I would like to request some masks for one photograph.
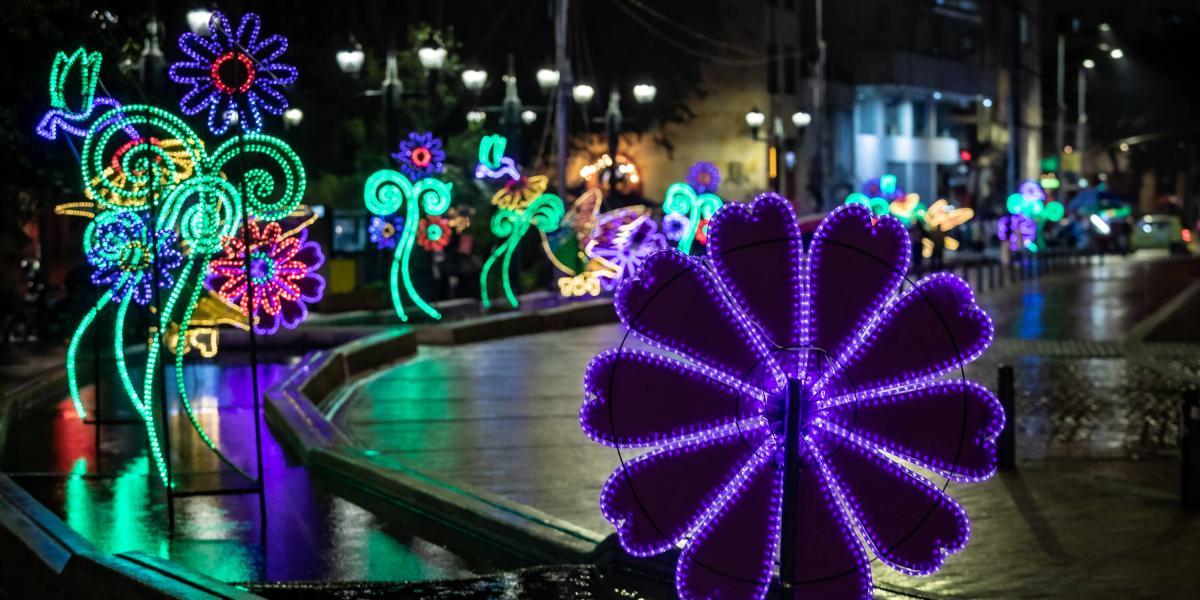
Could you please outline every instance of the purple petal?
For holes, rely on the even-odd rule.
[[[319,243],[306,243],[302,237],[300,248],[293,259],[301,262],[307,266],[310,270],[320,267],[324,261],[324,257],[321,251]],[[303,229],[301,233],[297,237],[307,231]]]
[[[211,84],[211,76],[210,65],[205,63],[188,61],[189,62],[178,62],[171,65],[168,72],[171,79],[177,83],[192,84],[194,87],[200,84],[207,82]]]
[[[628,349],[616,349],[598,355],[588,366],[584,382],[587,399],[580,411],[581,426],[586,434],[599,443],[624,447],[640,447],[659,444],[672,439],[731,424],[761,412],[761,403],[755,398],[701,370],[660,355]]]
[[[290,329],[294,329],[306,318],[308,313],[305,304],[301,302],[291,301],[282,298],[280,302],[281,306],[280,316],[283,326]]]
[[[210,107],[210,111],[216,110],[212,106],[220,104],[218,95],[215,87],[210,83],[203,83],[192,86],[194,87],[182,97],[180,101],[180,108],[183,113],[190,116],[198,113],[206,107]]]
[[[767,364],[767,375],[774,375],[778,369],[768,351],[754,333],[748,320],[725,299],[714,276],[702,262],[672,251],[663,251],[650,256],[636,277],[627,281],[618,291],[614,300],[615,311],[624,324],[647,340],[683,354],[693,360],[736,377],[747,377],[762,364]]]
[[[795,511],[794,550],[795,554],[793,592],[788,598],[869,598],[871,594],[871,575],[865,552],[837,503],[822,473],[812,462],[808,449],[802,446],[803,466],[798,467],[799,474],[796,497],[791,506]]]
[[[300,299],[309,302],[318,302],[322,298],[325,285],[325,280],[319,275],[315,273],[311,273],[304,277],[299,279],[294,282],[300,291]]]
[[[279,63],[265,64],[258,70],[258,78],[256,82],[264,86],[285,86],[294,83],[298,77],[298,69],[290,65]]]
[[[288,44],[287,38],[281,35],[276,34],[268,37],[251,47],[247,47],[249,54],[255,57],[258,62],[263,65],[268,65],[272,63],[282,55],[286,51]]]
[[[181,50],[189,57],[198,63],[209,65],[222,53],[219,45],[209,38],[200,36],[190,32],[186,32],[180,36],[178,44]]]
[[[258,321],[254,326],[256,333],[264,334],[268,335],[273,334],[278,331],[280,324],[277,315],[273,315],[264,310],[259,310],[256,314]]]
[[[871,210],[856,204],[839,206],[824,219],[815,232],[809,256],[809,296],[811,303],[808,326],[812,345],[828,353],[827,358],[831,360],[842,355],[854,335],[892,294],[907,270],[910,248],[908,235],[899,221],[890,217],[883,217],[874,222]]]
[[[989,390],[973,382],[943,381],[915,390],[883,395],[833,407],[821,415],[822,420],[828,422],[827,429],[862,445],[884,450],[961,482],[979,481],[994,473],[996,466],[996,450],[994,442],[1004,424],[1004,413],[997,399]]]
[[[638,556],[658,554],[675,545],[699,520],[718,497],[726,485],[747,463],[766,437],[762,429],[744,432],[731,429],[721,438],[700,438],[676,443],[626,462],[612,474],[601,492],[601,511],[617,530],[621,545],[628,553]]]
[[[258,37],[261,26],[261,18],[256,13],[247,13],[243,15],[236,34],[236,39],[241,46],[243,50],[248,51],[252,48],[258,45]]]
[[[775,344],[784,347],[802,346],[800,310],[802,282],[801,269],[803,245],[790,202],[776,194],[766,194],[749,204],[727,204],[717,211],[709,223],[709,256],[718,275],[734,298]]]
[[[836,368],[826,374],[829,391],[842,394],[899,384],[911,384],[918,380],[937,377],[952,369],[960,367],[980,356],[991,342],[993,331],[992,321],[976,304],[969,285],[956,276],[938,273],[924,278],[886,308],[879,318],[862,333],[862,339],[846,354],[839,357]]]
[[[710,521],[702,526],[683,551],[676,565],[676,587],[681,598],[757,599],[764,597],[771,579],[779,539],[780,489],[783,473],[775,467],[769,458],[756,461],[740,485],[732,486],[733,496],[724,504]]]
[[[882,561],[896,569],[911,574],[927,574],[939,569],[947,556],[964,548],[969,538],[969,522],[961,506],[926,479],[888,459],[822,432],[814,434],[816,451],[821,454],[817,462],[829,481],[834,483],[835,495],[853,518],[860,534],[870,543],[875,553]]]
[[[285,96],[268,86],[261,86],[261,85],[248,92],[248,95],[253,95],[260,106],[269,113],[277,115],[281,115],[288,106],[288,102]]]

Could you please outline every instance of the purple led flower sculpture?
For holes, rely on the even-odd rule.
[[[414,181],[442,172],[446,156],[443,150],[442,141],[430,132],[410,132],[407,140],[401,142],[398,151],[390,156],[398,162],[402,172]]]
[[[245,131],[256,132],[262,129],[261,109],[279,116],[288,108],[288,101],[280,89],[295,82],[298,72],[296,68],[278,61],[287,48],[287,38],[275,34],[260,40],[261,17],[252,13],[245,13],[235,33],[225,14],[217,11],[210,18],[209,35],[203,36],[188,32],[179,37],[179,48],[191,59],[172,64],[168,73],[174,82],[192,86],[179,102],[182,113],[194,115],[208,108],[207,125],[215,135],[225,134],[233,120],[227,115],[236,110],[237,122]]]
[[[708,260],[665,251],[650,256],[636,277],[619,288],[613,303],[622,322],[636,335],[670,355],[623,348],[603,352],[588,366],[580,424],[588,436],[601,444],[647,452],[622,463],[602,489],[600,510],[615,525],[622,547],[640,557],[682,547],[676,570],[676,587],[682,598],[763,598],[777,573],[790,598],[870,598],[872,585],[866,549],[889,566],[909,574],[929,574],[968,543],[969,525],[963,508],[908,463],[961,483],[991,476],[996,466],[994,441],[1005,421],[998,401],[988,390],[974,383],[942,377],[982,354],[992,338],[992,322],[976,305],[968,284],[949,274],[934,274],[901,291],[911,247],[901,222],[858,205],[837,207],[819,226],[806,253],[790,203],[770,193],[747,205],[725,205],[711,220]]]
[[[700,161],[690,167],[686,179],[687,183],[699,194],[710,193],[715,194],[721,181],[719,168],[713,163],[705,161]]]
[[[113,299],[120,302],[129,296],[135,303],[145,306],[152,300],[154,286],[169,289],[174,283],[172,272],[182,264],[184,258],[178,248],[178,235],[173,229],[162,229],[153,234],[142,217],[132,212],[109,212],[101,214],[89,227],[85,237],[88,247],[86,258],[95,268],[91,278],[94,284],[100,286],[111,286]]]
[[[370,241],[376,245],[378,249],[394,249],[397,244],[399,234],[403,231],[404,225],[404,217],[397,215],[393,215],[388,217],[373,216],[368,229],[369,237]]]

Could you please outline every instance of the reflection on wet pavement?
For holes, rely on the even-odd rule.
[[[263,454],[268,515],[265,547],[260,538],[258,499],[256,495],[183,498],[175,500],[177,531],[168,536],[166,499],[145,449],[145,434],[141,425],[105,425],[101,430],[98,465],[93,428],[80,422],[67,398],[53,405],[20,415],[12,425],[9,451],[3,458],[3,470],[101,550],[112,553],[138,550],[177,562],[224,581],[365,580],[416,581],[471,575],[471,570],[454,554],[425,540],[409,536],[379,521],[372,513],[327,492],[309,478],[304,468],[286,456],[265,425]],[[186,367],[184,373],[199,419],[213,439],[241,466],[253,474],[254,456],[249,367],[243,357],[221,355],[222,365],[204,363]],[[214,459],[178,409],[172,412],[173,465],[180,472],[179,487],[183,490],[239,487],[247,481]],[[110,398],[111,382],[101,381],[106,417],[133,417],[132,408],[124,398]],[[260,389],[265,389],[287,370],[284,363],[260,365]],[[90,405],[91,386],[84,391]]]

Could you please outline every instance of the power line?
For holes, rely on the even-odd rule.
[[[667,16],[638,0],[625,0],[630,4],[640,9],[644,12],[685,33],[703,42],[717,46],[722,46],[744,55],[751,56],[755,54],[753,51],[741,46],[718,39],[690,28]],[[620,0],[614,0],[614,2],[620,2]]]

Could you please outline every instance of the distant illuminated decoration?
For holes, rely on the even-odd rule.
[[[661,352],[617,347],[597,355],[585,369],[581,430],[595,442],[620,450],[621,463],[600,491],[600,511],[613,526],[623,551],[638,558],[676,551],[675,587],[681,598],[764,598],[777,588],[790,598],[871,598],[873,557],[903,574],[924,575],[938,571],[949,556],[965,549],[971,532],[966,512],[931,476],[963,484],[984,480],[996,472],[996,441],[1006,417],[992,392],[971,381],[946,378],[980,356],[992,341],[993,322],[977,305],[969,284],[956,276],[940,272],[903,287],[911,249],[906,229],[896,220],[854,205],[835,208],[818,227],[807,253],[789,201],[767,193],[748,205],[726,204],[712,218],[707,259],[667,251],[654,254],[615,291],[614,309],[628,331]]]
[[[588,188],[598,188],[605,190],[610,188],[609,174],[614,165],[612,157],[607,152],[591,163],[587,164],[580,168],[579,175],[584,181]],[[641,175],[638,168],[631,158],[623,154],[618,154],[616,160],[615,171],[618,183],[618,191],[625,193],[639,188],[641,183]]]
[[[689,169],[686,180],[687,184],[691,186],[698,194],[716,194],[718,190],[721,179],[719,168],[715,164],[705,161],[701,161],[692,165]]]
[[[1056,201],[1046,201],[1045,191],[1037,182],[1026,180],[1019,185],[1017,192],[1009,195],[1006,202],[1007,211],[1011,214],[1003,228],[1008,236],[998,234],[1001,240],[1008,241],[1011,249],[1018,241],[1022,247],[1036,253],[1045,245],[1042,235],[1046,222],[1058,222],[1065,216],[1065,209],[1062,204]],[[1032,226],[1033,232],[1033,239],[1026,239],[1026,233]],[[1013,219],[1016,215],[1023,219]]]
[[[418,230],[424,222],[421,215],[429,217],[441,215],[450,207],[452,184],[432,178],[424,178],[414,182],[401,172],[385,169],[376,172],[369,177],[364,187],[364,202],[370,212],[380,218],[379,240],[393,240],[376,243],[379,248],[395,248],[389,274],[390,289],[394,310],[401,321],[409,321],[403,305],[403,296],[407,295],[408,299],[430,318],[440,320],[441,314],[418,294],[411,278],[411,256],[418,237]],[[401,208],[405,211],[403,215],[395,215]],[[399,240],[395,239],[398,230]]]
[[[443,169],[446,156],[442,148],[442,141],[429,132],[410,132],[406,140],[400,143],[398,151],[390,155],[398,163],[401,171],[411,179],[415,180],[441,173]]]
[[[667,240],[658,230],[658,225],[649,215],[623,209],[606,213],[607,218],[597,226],[601,233],[588,244],[585,252],[604,266],[605,273],[599,281],[604,289],[613,290],[622,282],[634,276],[650,256],[668,247]]]
[[[669,215],[677,215],[686,219],[679,234],[677,246],[680,252],[687,254],[691,251],[693,242],[697,240],[697,232],[701,222],[710,218],[724,203],[722,199],[714,194],[706,192],[700,193],[690,185],[686,183],[673,183],[667,190],[663,205],[663,209],[665,213],[664,222]]]

